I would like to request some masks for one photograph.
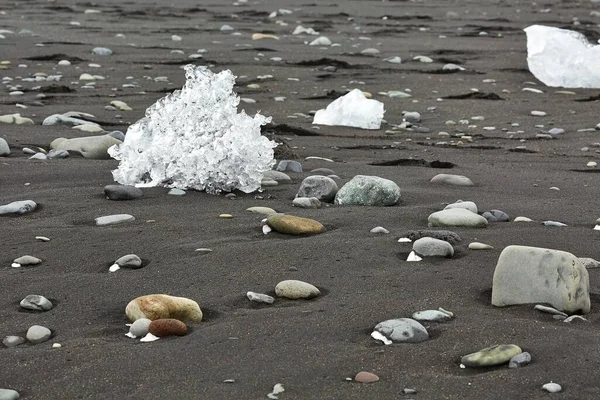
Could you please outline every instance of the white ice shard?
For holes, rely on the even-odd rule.
[[[187,80],[182,89],[174,92],[159,100],[146,110],[145,117],[129,127],[124,142],[109,149],[109,154],[120,162],[118,169],[113,171],[114,180],[122,184],[141,187],[164,186],[174,188],[204,190],[211,194],[238,189],[248,193],[260,188],[263,173],[271,169],[274,163],[274,142],[261,135],[260,126],[270,121],[270,117],[257,114],[252,118],[243,111],[237,112],[239,97],[232,91],[236,79],[229,70],[214,74],[206,67],[188,65],[184,67]]]
[[[548,86],[554,87],[577,88],[600,88],[600,46],[589,43],[585,36],[579,32],[540,25],[533,25],[524,29],[527,35],[528,67],[535,77]]]
[[[313,124],[336,126],[344,126],[355,127],[365,129],[379,129],[384,113],[384,104],[376,100],[366,98],[362,91],[358,89],[354,89],[347,94],[337,99],[328,105],[326,109],[322,109],[317,111],[314,117]]]

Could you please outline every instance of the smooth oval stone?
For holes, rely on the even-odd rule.
[[[108,185],[104,187],[104,193],[106,198],[110,200],[120,201],[121,200],[130,200],[137,199],[143,197],[143,191],[139,188],[129,185]]]
[[[274,298],[271,296],[264,294],[263,294],[250,291],[246,293],[247,298],[251,301],[260,303],[271,304],[274,302]]]
[[[458,200],[457,202],[450,204],[449,204],[443,209],[463,208],[468,210],[474,213],[478,213],[478,208],[476,204],[474,202],[470,201],[466,201]]]
[[[263,177],[261,181],[261,186],[264,187],[271,187],[278,186],[279,184],[278,182],[272,179]]]
[[[17,201],[1,206],[0,207],[0,215],[11,214],[16,214],[20,215],[32,212],[36,209],[37,205],[34,201],[30,200],[25,200],[23,201]]]
[[[23,266],[37,265],[43,262],[42,261],[42,260],[38,258],[28,255],[24,255],[13,260],[14,263],[17,263]]]
[[[440,184],[444,184],[458,186],[474,186],[474,183],[468,177],[459,175],[445,174],[439,174],[435,176],[430,180],[431,183]]]
[[[48,299],[43,296],[39,295],[28,295],[20,302],[20,306],[25,309],[40,311],[47,311],[52,309],[53,305]]]
[[[278,171],[270,170],[271,171],[266,171],[263,176],[263,178],[267,178],[275,181],[279,183],[280,184],[291,184],[292,182],[291,178],[286,174],[282,172]]]
[[[309,197],[297,197],[293,200],[292,204],[294,207],[305,208],[309,208],[313,209],[320,208],[322,207],[322,203],[316,198],[312,197],[308,198]]]
[[[132,215],[126,214],[116,214],[114,215],[104,216],[96,218],[95,217],[96,225],[101,226],[116,224],[135,220],[135,219]]]
[[[412,318],[418,321],[446,321],[452,319],[452,315],[438,310],[425,310],[423,311],[419,311],[412,314]]]
[[[26,335],[27,340],[33,344],[41,343],[48,340],[51,336],[51,332],[48,328],[38,325],[34,325],[29,328]]]
[[[543,385],[542,388],[548,392],[553,393],[561,392],[562,388],[559,384],[551,382]]]
[[[119,266],[124,268],[128,268],[137,269],[142,267],[142,261],[140,257],[134,254],[129,254],[121,257],[114,262]]]
[[[530,363],[532,360],[530,353],[526,352],[522,352],[522,353],[516,355],[511,358],[509,362],[509,368],[516,368],[521,367]]]
[[[201,322],[203,315],[198,303],[187,298],[173,296],[162,294],[153,294],[138,297],[127,304],[125,312],[128,318],[133,322],[141,318],[146,318],[153,320],[168,318],[172,318],[184,321],[189,320],[193,322]]]
[[[272,208],[259,206],[255,206],[246,209],[247,211],[264,215],[270,215],[277,214],[277,211],[273,210]]]
[[[384,206],[389,206],[394,205],[400,200],[400,189],[398,185],[390,180],[374,176],[356,175],[339,190],[335,197],[335,204],[342,205]]]
[[[158,337],[175,336],[183,336],[188,333],[188,329],[186,325],[181,321],[177,319],[158,319],[151,322],[148,328],[148,332]]]
[[[488,220],[488,222],[509,222],[510,220],[509,216],[507,214],[500,210],[490,210],[492,211],[487,211],[482,214],[482,216]]]
[[[483,217],[468,210],[460,208],[456,208],[454,209],[443,210],[431,214],[428,218],[428,225],[431,227],[469,227],[480,228],[488,226],[488,221]]]
[[[303,172],[302,166],[300,162],[291,160],[283,160],[281,161],[280,161],[276,169],[276,171],[282,172],[289,171],[299,173]]]
[[[113,54],[113,52],[111,49],[102,47],[94,47],[92,51],[94,54],[104,56],[109,56]]]
[[[3,340],[3,345],[10,348],[11,347],[15,347],[25,342],[25,339],[19,336],[6,336]]]
[[[420,113],[416,112],[406,112],[405,114],[404,112],[403,119],[406,121],[412,123],[418,123],[421,121],[421,117]]]
[[[145,336],[148,332],[148,328],[151,322],[152,322],[150,319],[146,318],[140,318],[133,322],[130,327],[129,332],[129,333],[135,337],[141,337]]]
[[[310,172],[315,174],[327,176],[331,175],[335,175],[336,173],[332,170],[328,168],[317,168],[310,171]]]
[[[28,158],[31,160],[45,160],[48,158],[46,154],[39,152],[35,154],[32,156]]]
[[[183,190],[175,188],[171,188],[168,192],[167,194],[169,195],[180,196],[184,196],[188,193],[184,190]]]
[[[378,226],[379,227],[372,228],[370,231],[370,233],[379,234],[388,234],[390,233],[389,230],[385,229],[384,227]]]
[[[297,280],[285,280],[278,283],[275,288],[275,292],[277,296],[286,298],[291,299],[311,299],[317,297],[321,294],[319,289],[313,285],[309,283]]]
[[[109,159],[111,158],[107,151],[111,147],[114,145],[121,144],[121,141],[111,136],[105,135],[98,136],[91,136],[68,139],[62,138],[55,139],[50,146],[52,150],[59,151],[64,150],[80,154],[87,159]]]
[[[415,320],[408,318],[400,318],[383,321],[376,325],[374,329],[389,339],[395,342],[416,343],[424,341],[429,339],[429,335],[425,327]]]
[[[4,389],[0,388],[0,400],[17,400],[21,397],[17,391],[10,389]]]
[[[413,251],[417,254],[422,257],[446,257],[451,258],[454,254],[454,250],[451,244],[445,241],[439,239],[428,237],[424,237],[417,240],[413,243]]]
[[[280,233],[294,235],[308,235],[321,233],[325,231],[325,227],[317,221],[311,219],[281,214],[275,214],[267,217],[267,224],[274,230]]]
[[[411,240],[411,241],[415,241],[423,237],[430,237],[438,239],[443,240],[453,245],[458,244],[461,240],[460,236],[454,232],[447,230],[418,230],[414,231],[410,231],[402,236]]]
[[[468,245],[468,246],[469,249],[474,250],[489,250],[494,248],[493,246],[486,244],[478,242],[473,242]]]
[[[461,363],[467,367],[486,367],[504,364],[509,362],[511,358],[518,354],[523,353],[520,347],[513,344],[508,345],[497,345],[486,348],[474,353],[466,355],[461,358]]]
[[[362,372],[357,373],[354,379],[356,382],[365,383],[373,383],[379,381],[379,377],[376,375],[370,372],[364,371],[360,371]]]
[[[565,227],[568,225],[561,222],[555,221],[545,221],[542,223],[544,226],[557,227]]]
[[[305,197],[310,198],[316,198],[320,201],[327,202],[331,202],[333,201],[338,190],[337,183],[331,178],[320,175],[314,175],[308,177],[303,180],[296,196],[301,198]]]
[[[521,216],[514,218],[513,222],[533,222],[533,220],[527,217]]]
[[[2,138],[0,138],[0,156],[2,157],[7,156],[11,154],[10,148],[6,140]]]

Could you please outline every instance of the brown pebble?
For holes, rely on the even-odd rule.
[[[176,319],[159,319],[151,322],[148,329],[148,332],[158,337],[172,336],[173,335],[179,336],[183,336],[187,334],[188,330],[186,324]]]
[[[356,375],[354,379],[356,382],[365,383],[373,383],[378,381],[379,377],[371,372],[361,371]]]

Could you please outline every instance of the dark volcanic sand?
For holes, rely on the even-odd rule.
[[[16,108],[14,104],[35,102],[33,87],[53,84],[12,81],[26,88],[25,96],[1,95],[0,115],[17,113],[35,120],[36,126],[0,125],[0,135],[10,143],[12,156],[0,159],[0,204],[31,198],[43,207],[31,215],[0,218],[0,336],[21,335],[34,323],[51,328],[55,336],[47,343],[0,349],[0,387],[18,390],[24,399],[263,399],[278,382],[287,389],[279,399],[508,399],[549,397],[540,386],[553,380],[564,387],[553,399],[600,399],[599,270],[590,270],[592,309],[588,323],[566,324],[534,310],[532,305],[500,309],[490,306],[492,276],[500,250],[513,243],[565,250],[581,257],[600,258],[598,233],[591,230],[598,213],[598,174],[572,171],[599,157],[593,147],[586,153],[580,149],[599,141],[596,133],[576,133],[599,123],[597,102],[576,102],[598,94],[597,90],[574,90],[574,96],[538,84],[544,95],[521,91],[536,79],[527,70],[524,27],[536,22],[571,29],[574,16],[582,22],[577,28],[596,41],[598,19],[589,13],[598,7],[588,1],[479,1],[465,2],[427,1],[418,3],[366,1],[319,2],[263,1],[235,6],[218,2],[101,1],[97,3],[37,0],[1,4],[0,29],[29,29],[40,36],[7,35],[0,43],[0,59],[12,62],[0,75],[12,77],[59,70],[74,93],[48,94],[43,107]],[[400,205],[386,208],[329,206],[316,211],[290,207],[300,181],[309,173],[291,174],[295,184],[267,189],[264,201],[240,192],[236,201],[193,191],[183,197],[167,196],[164,188],[145,189],[142,200],[119,202],[105,200],[101,188],[110,183],[117,161],[74,158],[34,162],[19,150],[24,146],[47,146],[54,138],[84,136],[66,126],[41,126],[44,117],[73,110],[95,114],[107,130],[125,130],[156,100],[185,81],[181,67],[198,48],[208,50],[196,64],[210,64],[213,71],[231,69],[239,78],[237,92],[258,102],[240,106],[251,114],[258,110],[282,123],[315,132],[318,136],[279,135],[295,147],[305,169],[331,167],[345,182],[358,173],[392,179],[403,189]],[[496,209],[534,219],[536,223],[498,223],[481,230],[454,229],[463,239],[454,259],[405,263],[410,246],[396,243],[403,231],[426,228],[427,215],[458,199],[475,201],[481,211]],[[401,110],[419,111],[431,134],[404,132],[385,135],[388,124],[376,132],[335,126],[311,129],[311,119],[287,117],[325,107],[331,100],[299,99],[358,86],[385,103],[387,122],[401,123]],[[145,344],[126,338],[124,307],[134,297],[154,293],[166,293],[198,300],[206,320],[192,325],[190,335]],[[377,322],[441,306],[456,313],[452,322],[427,324],[432,340],[418,344],[383,346],[368,336]],[[298,238],[261,232],[261,216],[244,211],[254,205],[321,220],[329,229],[319,236]],[[525,368],[459,369],[460,356],[498,343],[515,343],[532,354],[533,363]],[[311,301],[277,301],[273,306],[253,307],[244,296],[247,290],[269,293],[281,279],[303,279],[321,288],[326,295]],[[412,157],[456,163],[452,171],[412,166],[371,166],[370,162]],[[290,35],[298,24],[315,29],[342,46],[324,49],[303,44],[312,37]],[[151,261],[144,269],[106,273],[114,259],[132,252]],[[21,311],[19,301],[28,294],[43,294],[57,305],[44,314]],[[465,174],[477,184],[469,188],[434,186],[428,182],[436,173]],[[441,130],[455,134],[460,129],[476,137],[464,146],[432,146]],[[136,221],[112,227],[94,227],[93,218],[116,213],[133,213]],[[439,97],[469,93],[472,87],[506,100],[435,100]],[[556,141],[535,140],[536,124],[567,129]],[[12,269],[12,259],[28,253],[45,260],[39,267]],[[334,74],[320,70],[332,61],[314,67],[295,64],[325,57],[344,62]],[[106,76],[94,90],[81,89],[76,79],[84,72]],[[368,385],[345,381],[361,370],[375,372],[381,381]],[[117,98],[134,108],[119,119],[103,108]],[[445,126],[445,121],[468,118],[482,114],[486,121],[471,121],[477,128]],[[390,99],[377,92],[411,88],[413,99]],[[466,245],[475,240],[494,245],[492,252],[470,252]],[[468,71],[451,74],[436,73],[448,62],[462,64]],[[274,75],[257,90],[245,88],[259,75]],[[106,58],[90,53],[94,46],[110,47],[115,54]],[[281,40],[250,40],[254,32],[278,34]],[[570,225],[564,228],[546,228],[538,221],[557,220]],[[381,49],[378,57],[355,55],[368,46]],[[390,235],[371,235],[369,229],[381,225],[392,231]],[[267,18],[278,7],[294,10],[294,14]],[[418,54],[433,57],[433,65],[410,61]],[[168,76],[173,85],[148,81],[145,77]],[[222,24],[232,25],[241,37],[218,31]],[[303,159],[308,156],[334,157],[335,163]],[[120,89],[131,75],[140,87]],[[193,250],[202,246],[215,251],[203,257]],[[404,59],[400,65],[381,61],[395,55]],[[546,110],[548,117],[530,117],[531,110]],[[509,152],[522,144],[536,153]],[[57,67],[59,59],[73,59],[73,66]],[[404,387],[417,388],[417,395],[401,395]],[[57,55],[53,60],[32,61],[27,58]],[[525,131],[511,139],[504,129]],[[446,19],[446,11],[457,11],[459,19]],[[47,244],[34,239],[37,234],[52,238]],[[220,213],[233,213],[235,219],[218,219]],[[102,14],[83,14],[89,8],[101,10]],[[183,49],[187,55],[169,54],[172,49]],[[181,35],[182,42],[171,41],[172,34]],[[286,102],[274,102],[276,96],[287,96]]]

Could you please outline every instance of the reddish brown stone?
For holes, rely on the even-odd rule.
[[[376,375],[372,373],[364,371],[360,371],[355,377],[354,380],[361,383],[373,383],[378,381],[379,379],[380,378]]]
[[[158,319],[151,322],[148,329],[149,333],[150,333],[158,337],[173,336],[171,335],[181,336],[185,336],[188,332],[187,326],[182,322],[176,319]]]

